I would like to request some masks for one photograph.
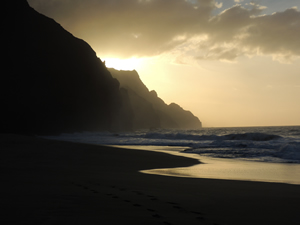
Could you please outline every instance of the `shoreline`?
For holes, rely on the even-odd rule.
[[[300,196],[300,190],[298,185],[274,183],[210,179],[200,178],[186,178],[162,176],[141,173],[138,171],[159,168],[171,168],[192,166],[198,164],[198,160],[185,157],[150,151],[116,148],[104,146],[57,141],[25,136],[0,134],[1,154],[1,175],[3,184],[1,220],[6,224],[131,224],[190,224],[224,225],[257,224],[299,224]]]
[[[286,163],[260,162],[247,160],[207,157],[192,153],[185,153],[180,151],[185,149],[185,147],[171,146],[134,146],[130,145],[128,146],[124,145],[120,146],[116,145],[111,145],[115,147],[153,151],[165,153],[178,156],[186,157],[199,160],[199,163],[188,167],[164,168],[163,169],[159,168],[140,171],[140,172],[148,174],[153,174],[165,176],[170,176],[192,178],[203,178],[216,179],[229,180],[252,181],[276,183],[282,183],[300,185],[300,164]]]

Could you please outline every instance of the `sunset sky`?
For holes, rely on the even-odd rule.
[[[54,19],[75,36],[84,40],[92,47],[102,61],[105,60],[107,67],[113,67],[117,69],[130,70],[136,69],[145,85],[151,90],[156,90],[159,96],[167,103],[176,102],[184,108],[193,112],[202,122],[204,127],[263,126],[292,125],[300,125],[300,0],[259,0],[255,1],[241,0],[28,0],[29,4],[39,12]]]

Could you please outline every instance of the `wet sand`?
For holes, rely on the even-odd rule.
[[[195,178],[173,177],[142,173],[138,171],[162,168],[186,167],[199,164],[199,160],[159,152],[122,149],[112,147],[62,142],[23,136],[0,134],[1,186],[1,224],[140,224],[209,224],[213,225],[238,224],[299,224],[300,198],[300,186],[289,184]]]
[[[201,155],[181,152],[184,148],[176,147],[142,146],[127,146],[127,148],[134,148],[142,150],[141,148],[152,149],[152,151],[163,152],[170,154],[197,159],[202,163],[187,167],[168,168],[145,170],[140,172],[150,174],[154,174],[168,176],[204,178],[234,180],[251,181],[256,181],[278,183],[295,184],[300,185],[300,164],[294,163],[279,163],[261,162],[237,159],[219,158],[214,158],[206,157]]]

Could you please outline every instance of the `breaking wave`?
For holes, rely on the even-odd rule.
[[[232,134],[224,135],[220,136],[216,135],[198,135],[178,133],[169,133],[165,134],[163,133],[159,133],[155,132],[157,133],[148,133],[144,135],[144,138],[157,139],[172,139],[179,140],[177,139],[192,140],[196,140],[194,141],[201,140],[239,140],[260,141],[268,141],[278,139],[282,137],[278,135],[259,133],[252,133]]]
[[[261,161],[268,162],[291,163],[300,163],[300,126],[295,127],[259,127],[237,128],[205,128],[198,130],[166,130],[166,129],[151,131],[147,130],[134,132],[114,133],[105,132],[93,133],[89,132],[70,134],[63,134],[59,136],[46,137],[52,139],[56,139],[76,142],[107,145],[137,145],[168,146],[180,146],[186,148],[185,153],[192,153],[210,157],[239,159]]]

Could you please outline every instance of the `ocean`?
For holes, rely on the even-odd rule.
[[[212,158],[233,159],[248,161],[275,163],[281,163],[300,164],[300,126],[280,126],[276,127],[254,127],[222,128],[204,128],[197,130],[156,129],[154,130],[142,130],[134,132],[88,132],[68,134],[62,134],[58,136],[48,136],[45,138],[83,143],[87,143],[104,145],[137,146],[167,146],[180,147],[182,153],[191,154],[196,154],[200,156]]]

